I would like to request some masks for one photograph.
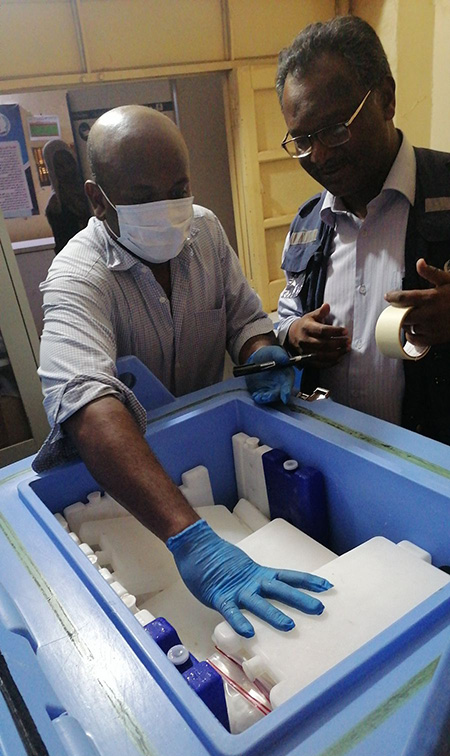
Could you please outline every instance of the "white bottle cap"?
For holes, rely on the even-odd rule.
[[[128,609],[134,613],[136,613],[137,609],[136,608],[136,598],[134,595],[130,594],[128,592],[124,594],[121,597],[122,602],[126,605]]]
[[[296,460],[292,459],[288,459],[290,460],[286,460],[283,464],[283,468],[288,471],[292,471],[296,470],[299,466],[299,464]]]
[[[106,568],[104,567],[99,569],[99,574],[109,583],[113,582],[114,578],[113,574]]]
[[[95,555],[91,547],[86,543],[80,543],[79,546],[80,550],[87,556]]]
[[[248,679],[252,682],[264,673],[266,666],[263,659],[260,655],[255,655],[242,663],[242,668]]]
[[[235,632],[227,622],[223,621],[218,624],[215,628],[212,637],[213,643],[220,650],[231,656],[240,656],[243,646],[242,636]]]
[[[167,653],[168,659],[176,666],[180,666],[185,663],[189,660],[189,652],[183,644],[177,644],[169,649]]]
[[[98,569],[100,569],[100,566],[98,562],[98,558],[96,554],[92,553],[93,554],[88,554],[87,557],[88,559],[91,563],[93,565]]]
[[[138,610],[134,616],[141,625],[144,626],[155,620],[155,617],[148,610],[144,609],[140,610]]]
[[[127,591],[118,581],[114,581],[110,583],[111,588],[116,592],[119,597],[122,597]]]
[[[67,522],[63,515],[60,513],[55,513],[55,515],[54,516],[59,523],[64,529],[67,533],[69,531],[69,527]]]

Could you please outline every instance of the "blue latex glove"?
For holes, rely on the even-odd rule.
[[[274,368],[270,370],[252,375],[246,377],[247,388],[253,399],[256,403],[261,404],[270,403],[281,399],[283,403],[287,404],[289,400],[294,381],[295,376],[293,367],[289,366],[287,367]],[[288,364],[289,356],[285,350],[280,346],[266,346],[260,348],[253,353],[247,361],[246,364],[260,363],[274,361],[282,366]]]
[[[310,574],[289,570],[278,570],[261,566],[248,557],[242,550],[219,537],[204,520],[200,520],[167,541],[167,545],[174,557],[182,579],[194,596],[207,606],[219,611],[237,633],[246,637],[254,636],[254,628],[239,609],[247,609],[279,630],[287,631],[293,628],[295,624],[292,619],[268,602],[266,598],[277,600],[308,614],[321,614],[325,608],[319,600],[297,590],[303,588],[310,591],[321,592],[333,587],[327,580]]]

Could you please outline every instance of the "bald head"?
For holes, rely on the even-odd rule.
[[[134,205],[182,198],[190,195],[189,164],[187,147],[178,128],[168,117],[148,107],[137,105],[127,105],[110,110],[99,118],[92,127],[88,140],[88,153],[93,179],[86,182],[85,189],[97,219],[107,222],[107,226],[116,236],[120,233],[115,205]]]
[[[161,177],[172,173],[175,164],[184,164],[188,172],[188,154],[186,145],[178,128],[168,117],[153,109],[140,105],[127,105],[112,109],[101,116],[94,124],[89,134],[88,143],[88,155],[93,178],[108,193],[131,176],[139,177],[144,166],[147,176],[157,184]]]

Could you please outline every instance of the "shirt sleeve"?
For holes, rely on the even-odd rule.
[[[82,407],[95,399],[109,395],[115,396],[130,410],[142,432],[146,430],[146,412],[133,393],[117,378],[116,361],[116,346],[107,285],[101,287],[93,275],[91,279],[69,274],[64,265],[59,271],[58,264],[54,264],[46,280],[41,286],[44,296],[44,327],[41,342],[39,375],[41,379],[44,396],[44,405],[51,428],[51,432],[32,465],[37,472],[75,456],[75,450],[61,426],[64,421]]]
[[[277,336],[280,344],[284,346],[287,340],[289,329],[293,322],[304,314],[300,307],[300,298],[294,295],[298,286],[298,279],[290,272],[285,270],[286,285],[280,295],[278,305],[278,323]],[[290,243],[290,231],[286,238],[283,250],[282,261],[283,262]]]
[[[273,322],[262,309],[260,298],[250,285],[244,275],[237,255],[230,245],[224,230],[219,221],[216,219],[217,224],[219,251],[221,262],[226,304],[227,320],[227,349],[233,361],[237,364],[239,360],[239,354],[246,341],[252,337],[273,332]]]

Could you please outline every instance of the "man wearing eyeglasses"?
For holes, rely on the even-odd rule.
[[[413,148],[393,123],[395,108],[395,85],[386,55],[374,30],[360,18],[348,16],[307,26],[279,57],[277,90],[288,131],[281,145],[325,189],[300,207],[286,239],[282,264],[287,282],[279,302],[279,341],[292,353],[314,353],[312,368],[304,371],[305,390],[319,383],[328,387],[336,401],[450,444],[450,154]],[[402,362],[384,356],[377,350],[374,336],[376,320],[388,303],[414,307],[405,320],[408,340],[418,346],[432,345],[426,357],[415,362]]]

